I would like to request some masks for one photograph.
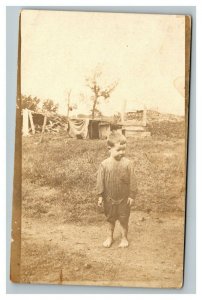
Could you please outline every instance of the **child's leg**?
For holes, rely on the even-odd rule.
[[[119,206],[119,219],[121,230],[121,236],[122,234],[121,242],[119,246],[123,248],[128,247],[129,243],[128,242],[127,236],[128,232],[128,227],[130,212],[130,207],[127,203],[127,201],[123,201]]]
[[[107,235],[108,233],[107,239],[103,242],[103,246],[109,248],[113,242],[113,235],[115,224],[115,222],[107,222]]]
[[[128,247],[129,243],[128,242],[127,236],[128,230],[128,224],[124,224],[123,222],[120,222],[121,231],[121,235],[122,235],[121,241],[119,245],[119,247],[123,248]]]

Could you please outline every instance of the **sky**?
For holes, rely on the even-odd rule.
[[[48,11],[23,11],[21,16],[21,86],[22,94],[36,96],[43,100],[51,99],[59,104],[59,113],[67,114],[67,93],[71,89],[71,104],[77,104],[77,108],[72,114],[88,113],[92,106],[90,101],[91,91],[86,85],[85,78],[89,76],[98,65],[102,71],[101,84],[104,86],[118,80],[118,84],[108,101],[100,104],[99,109],[106,115],[112,115],[116,112],[122,111],[125,102],[127,111],[141,107],[149,109],[155,109],[161,112],[184,115],[185,107],[184,89],[185,73],[185,16],[141,14],[99,13]],[[81,101],[81,94],[85,95],[85,100]]]

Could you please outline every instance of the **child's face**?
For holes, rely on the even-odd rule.
[[[126,144],[124,144],[116,143],[110,150],[111,157],[112,157],[117,160],[120,161],[122,157],[124,157],[125,156]]]

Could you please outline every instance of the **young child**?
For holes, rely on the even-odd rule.
[[[116,220],[120,222],[122,238],[119,247],[128,247],[127,232],[128,234],[128,224],[130,212],[130,208],[135,198],[137,191],[137,185],[133,165],[130,160],[124,157],[126,148],[126,137],[116,131],[113,131],[109,136],[107,143],[110,154],[110,157],[106,159],[101,163],[98,171],[97,182],[98,206],[101,207],[104,205],[104,211],[108,224],[108,236],[102,245],[105,247],[110,247],[113,242],[113,234]]]

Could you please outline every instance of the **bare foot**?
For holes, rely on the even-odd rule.
[[[103,242],[103,246],[107,248],[108,248],[112,245],[113,241],[114,240],[110,237],[109,237]]]
[[[128,247],[129,244],[127,239],[126,238],[122,238],[121,243],[119,245],[120,248],[124,248]]]

